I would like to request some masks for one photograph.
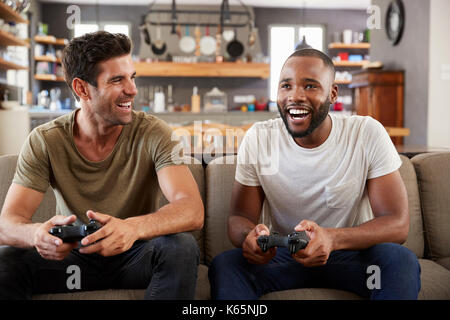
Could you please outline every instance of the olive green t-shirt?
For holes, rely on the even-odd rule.
[[[163,121],[151,115],[133,111],[132,122],[124,126],[112,151],[105,159],[99,162],[88,161],[77,149],[73,137],[73,129],[76,110],[68,114],[35,128],[28,137],[21,150],[13,183],[45,193],[50,185],[55,193],[57,214],[67,215],[74,214],[83,222],[87,222],[86,211],[91,210],[120,218],[141,215],[158,210],[157,195],[160,191],[156,172],[164,167],[176,164],[178,141],[172,138],[172,129]]]

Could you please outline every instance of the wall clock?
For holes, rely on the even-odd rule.
[[[388,39],[392,42],[393,45],[397,45],[401,39],[404,27],[405,21],[405,17],[404,8],[403,4],[401,0],[392,0],[389,5],[386,16],[385,27]]]

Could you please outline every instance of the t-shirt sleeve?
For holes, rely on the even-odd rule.
[[[372,118],[369,118],[365,129],[365,135],[364,133],[367,148],[366,151],[369,162],[368,179],[376,178],[393,172],[399,169],[402,164],[401,159],[391,139],[382,124],[378,121]]]
[[[256,147],[258,143],[257,136],[257,130],[254,124],[246,133],[239,147],[237,158],[237,163],[236,167],[235,180],[243,185],[250,186],[261,186],[257,173],[256,165],[258,160],[257,154]]]
[[[151,128],[150,151],[151,155],[154,162],[156,172],[163,168],[167,166],[177,165],[183,162],[181,160],[183,156],[181,144],[179,140],[173,133],[173,131],[169,125],[162,120],[158,119],[156,124]]]
[[[47,191],[50,183],[50,166],[48,154],[45,142],[41,132],[35,129],[29,134],[29,135],[23,145],[19,155],[15,174],[12,182],[28,188],[44,193]]]

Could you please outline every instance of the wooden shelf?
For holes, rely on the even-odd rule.
[[[142,62],[135,62],[136,71],[138,76],[167,77],[250,77],[266,79],[269,77],[270,72],[270,68],[269,64],[263,63],[235,63],[231,62],[215,63],[183,63],[161,62],[150,63]]]
[[[410,130],[409,128],[397,127],[385,127],[386,131],[388,132],[389,136],[394,137],[402,137],[409,136],[410,134]]]
[[[0,46],[22,46],[29,47],[29,43],[26,41],[22,39],[18,38],[10,33],[0,30]]]
[[[35,56],[34,60],[36,61],[43,62],[49,62],[60,63],[62,62],[61,59],[54,56],[48,55],[44,55],[46,56]]]
[[[0,69],[3,70],[28,70],[28,67],[22,66],[15,63],[4,60],[1,57],[0,60]]]
[[[34,37],[34,41],[40,43],[44,44],[48,44],[64,46],[68,43],[68,40],[66,39],[59,39],[53,36],[44,36],[38,35]]]
[[[6,21],[10,21],[18,23],[24,23],[29,24],[29,21],[25,19],[18,13],[10,8],[9,6],[2,2],[0,2],[0,17]]]
[[[65,82],[64,77],[57,77],[56,75],[50,74],[38,74],[34,75],[34,77],[35,80],[50,81]]]
[[[330,43],[328,46],[329,49],[370,49],[370,43],[354,43],[350,44],[340,43]]]
[[[351,80],[338,80],[334,82],[337,84],[347,85],[351,83]]]
[[[361,67],[370,62],[366,60],[362,60],[364,61],[334,61],[334,65],[337,67]]]

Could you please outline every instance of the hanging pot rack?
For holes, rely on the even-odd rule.
[[[176,0],[172,0],[171,9],[151,9],[157,0],[155,0],[149,5],[149,9],[142,17],[142,24],[147,24],[151,26],[172,26],[172,33],[174,33],[176,26],[182,26],[217,27],[219,24],[222,28],[240,28],[245,27],[254,28],[254,21],[251,13],[241,0],[238,0],[244,10],[230,10],[228,0],[223,0],[219,10],[191,10],[185,9],[181,10],[177,9]],[[179,19],[179,15],[191,16],[193,19]],[[207,16],[209,21],[204,22],[199,19],[200,16]],[[245,20],[241,22],[244,18]]]

